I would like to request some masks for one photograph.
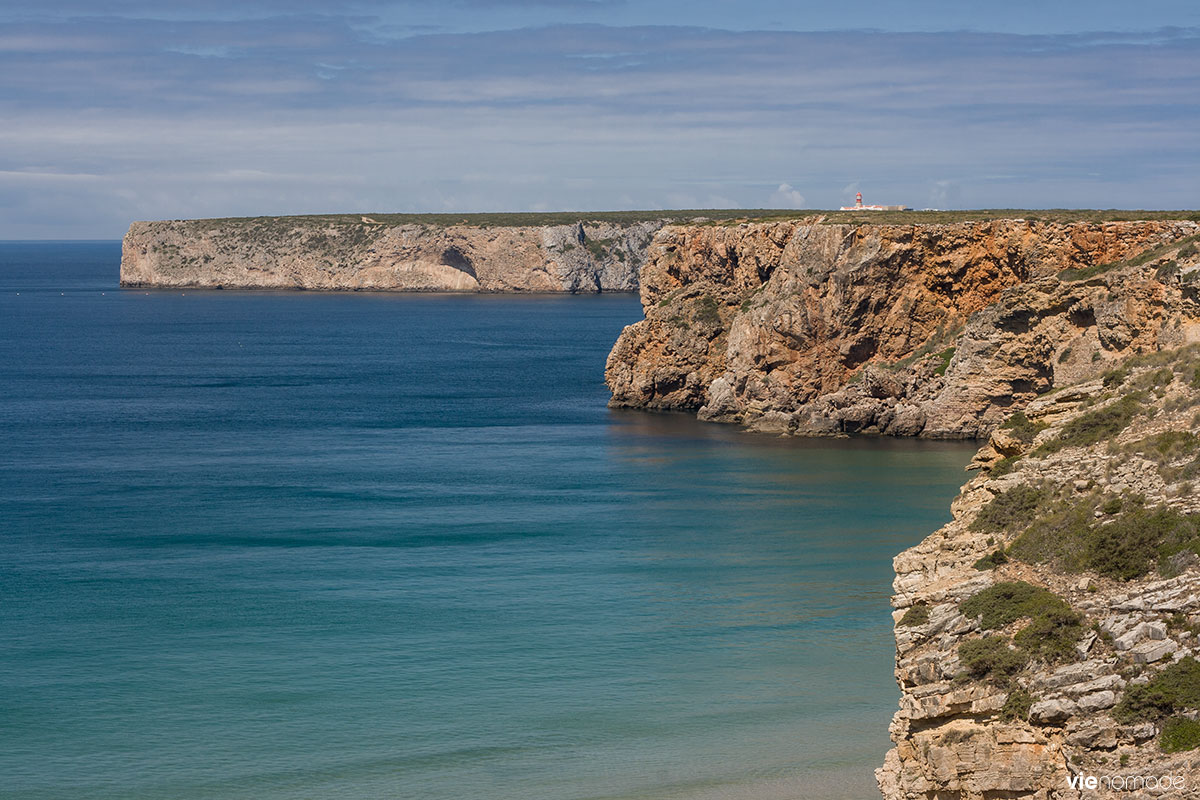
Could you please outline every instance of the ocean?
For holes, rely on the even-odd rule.
[[[622,327],[642,316],[634,296],[480,296],[120,290],[117,242],[9,243],[0,249],[0,796],[22,800],[392,798],[431,800],[739,800],[746,798],[870,798],[896,702],[890,612],[891,557],[946,522],[974,444],[871,439],[799,440],[753,435],[680,415],[608,410],[604,360]]]

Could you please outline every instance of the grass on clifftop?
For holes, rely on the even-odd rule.
[[[361,224],[364,216],[380,226],[396,225],[511,227],[565,225],[594,222],[625,224],[664,220],[685,223],[695,220],[710,224],[726,224],[742,222],[765,222],[823,217],[824,224],[937,224],[1017,219],[1058,223],[1157,220],[1183,220],[1200,221],[1200,211],[1162,211],[1063,209],[997,209],[946,211],[846,212],[812,209],[678,209],[672,210],[523,212],[421,213],[360,213],[214,218],[191,221],[223,226],[283,222],[298,226],[333,224]]]
[[[866,212],[816,211],[791,212],[809,216],[817,214],[825,214],[825,224],[856,224],[865,223],[888,224],[920,224],[966,222],[983,222],[1006,219],[1023,219],[1031,221],[1061,223],[1086,222],[1090,223],[1159,220],[1171,221],[1175,220],[1200,221],[1200,211],[1189,210],[1173,211],[1156,211],[1105,209],[980,209],[976,210],[900,211]]]
[[[809,212],[762,209],[682,209],[677,210],[625,211],[591,211],[474,213],[363,213],[215,218],[189,221],[218,226],[235,226],[283,223],[303,227],[333,224],[376,225],[380,226],[419,225],[434,227],[465,226],[490,227],[523,227],[605,223],[624,225],[665,220],[683,222],[694,220],[717,221],[746,217],[799,218]],[[363,223],[364,216],[371,222]]]

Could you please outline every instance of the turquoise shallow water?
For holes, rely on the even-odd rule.
[[[896,700],[888,603],[891,557],[944,522],[973,446],[909,441],[794,441],[748,435],[681,416],[608,411],[602,377],[605,356],[621,327],[641,317],[635,297],[474,297],[119,291],[115,286],[117,243],[25,244],[0,244],[0,430],[0,796],[19,798],[538,798],[870,798]]]

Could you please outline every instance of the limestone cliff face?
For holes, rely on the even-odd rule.
[[[456,225],[377,224],[365,217],[361,222],[284,217],[254,219],[133,222],[124,240],[121,273],[122,286],[337,290],[504,292],[572,292],[633,291],[649,241],[662,222],[608,223],[521,227]]]
[[[1198,232],[1195,222],[1048,223],[1021,220],[929,225],[836,225],[809,220],[732,226],[670,226],[657,234],[641,274],[641,294],[646,320],[626,328],[609,357],[606,374],[614,406],[697,411],[702,418],[786,433],[825,434],[859,431],[939,437],[971,437],[985,433],[1013,407],[1060,381],[1100,372],[1108,362],[1132,352],[1193,337],[1195,304],[1183,286],[1155,279],[1156,261],[1134,275],[1105,276],[1083,283],[1058,281],[1059,271],[1109,263]]]
[[[895,559],[896,676],[903,694],[890,730],[895,746],[876,775],[885,800],[983,800],[987,798],[1200,797],[1200,616],[1200,497],[1192,490],[1200,465],[1200,347],[1140,355],[1101,379],[1083,382],[1039,398],[993,434],[975,462],[984,472],[966,484],[952,506],[953,521]]]

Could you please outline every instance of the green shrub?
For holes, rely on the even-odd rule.
[[[1063,609],[1052,609],[1032,618],[1030,624],[1018,632],[1014,637],[1014,644],[1032,657],[1051,663],[1073,660],[1076,654],[1075,645],[1083,634],[1082,617],[1062,601]]]
[[[1191,481],[1200,476],[1200,456],[1198,456],[1182,468],[1176,473],[1167,476],[1169,480],[1176,481]]]
[[[1042,510],[1038,517],[1007,549],[1007,554],[1012,558],[1031,563],[1051,562],[1068,571],[1078,571],[1084,569],[1084,553],[1093,522],[1092,502],[1060,503]]]
[[[1185,247],[1199,237],[1194,235],[1178,241],[1163,244],[1116,262],[1095,265],[1081,269],[1071,270],[1065,270],[1059,273],[1059,278],[1063,280],[1080,280],[1090,278],[1117,268],[1129,266],[1139,266],[1169,253],[1171,249],[1181,244]]]
[[[980,512],[970,526],[970,530],[985,532],[1016,531],[1023,530],[1034,520],[1049,493],[1042,487],[1020,485],[994,497]]]
[[[993,569],[1005,563],[1008,563],[1009,559],[1004,553],[1003,549],[999,549],[982,557],[975,562],[973,566],[976,570],[988,570]]]
[[[1031,694],[1025,690],[1017,688],[1010,692],[1000,712],[1000,717],[1005,720],[1016,721],[1022,721],[1027,719],[1034,699]]]
[[[1029,445],[1037,434],[1049,426],[1044,422],[1032,422],[1023,411],[1017,411],[1008,418],[1000,427],[1011,432],[1022,444]]]
[[[1126,580],[1144,575],[1157,566],[1161,572],[1171,556],[1183,551],[1200,552],[1200,517],[1184,515],[1168,507],[1144,508],[1144,498],[1134,495],[1105,498],[1094,494],[1081,501],[1056,503],[1044,509],[1038,516],[1006,549],[1006,556],[1030,563],[1051,563],[1068,572],[1091,570],[1116,579]],[[1097,524],[1095,518],[1096,509],[1111,518],[1106,524]]]
[[[1188,709],[1200,708],[1200,662],[1188,656],[1162,670],[1147,684],[1130,687],[1113,711],[1117,719],[1125,722],[1158,719]]]
[[[968,640],[961,643],[958,649],[959,659],[967,676],[976,679],[987,679],[999,683],[1006,682],[1026,665],[1028,658],[1025,654],[1009,647],[1004,637],[992,635],[977,639]]]
[[[1033,618],[1055,611],[1070,611],[1069,605],[1061,598],[1046,589],[1021,581],[1000,582],[977,593],[960,604],[961,613],[969,617],[980,617],[981,627],[986,630],[999,628],[1019,619],[1028,617]]]
[[[719,311],[719,303],[714,297],[706,294],[699,298],[696,305],[697,311],[697,318],[701,321],[710,324],[719,324],[720,320]]]
[[[947,369],[956,351],[956,347],[949,347],[936,355],[941,360],[939,366],[935,369],[935,373],[940,376],[944,376]]]
[[[1170,384],[1174,379],[1174,371],[1168,367],[1164,367],[1154,371],[1141,374],[1134,385],[1141,390],[1161,387]]]
[[[1102,383],[1105,388],[1115,388],[1124,383],[1128,376],[1128,369],[1124,367],[1106,371],[1102,377]]]
[[[1180,249],[1177,253],[1177,258],[1188,258],[1197,254],[1198,250],[1195,241],[1187,241]]]
[[[584,245],[593,258],[597,260],[603,260],[609,256],[609,246],[613,240],[611,239],[588,239]]]
[[[1200,531],[1200,520],[1183,515],[1171,508],[1162,507],[1151,510],[1136,508],[1126,511],[1110,524],[1093,527],[1088,538],[1084,567],[1123,580],[1139,577],[1164,562],[1170,556],[1187,549],[1195,549]]]
[[[1083,634],[1082,617],[1061,598],[1046,589],[1020,581],[998,583],[974,595],[960,605],[961,612],[967,617],[979,617],[981,627],[985,630],[997,629],[1023,618],[1030,618],[1029,624],[1017,633],[1013,642],[1026,658],[1037,658],[1051,663],[1068,659],[1073,655],[1075,644]]]
[[[1177,348],[1150,351],[1129,357],[1123,361],[1119,369],[1126,377],[1130,371],[1144,367],[1154,367],[1171,366],[1180,373],[1184,373],[1190,368],[1200,364],[1200,345],[1192,344]],[[1106,298],[1110,300],[1115,300],[1115,295]]]
[[[988,475],[992,477],[997,477],[1011,473],[1015,468],[1016,463],[1020,460],[1021,456],[1017,455],[1003,458],[992,465],[989,469]]]
[[[1166,721],[1159,739],[1160,746],[1163,751],[1169,753],[1182,752],[1195,749],[1200,747],[1200,721],[1193,720],[1182,717],[1172,717]]]
[[[1141,406],[1141,398],[1135,395],[1127,395],[1119,400],[1101,408],[1085,413],[1066,424],[1056,438],[1042,444],[1034,453],[1040,455],[1056,452],[1066,447],[1079,446],[1088,446],[1114,438],[1127,427]]]
[[[1200,438],[1190,431],[1171,430],[1149,437],[1130,445],[1129,450],[1153,457],[1160,463],[1174,461],[1186,455],[1194,453],[1200,446]]]
[[[1179,274],[1180,268],[1176,260],[1172,259],[1164,263],[1157,268],[1155,272],[1155,276],[1157,280],[1164,282]]]
[[[902,627],[914,627],[926,624],[929,620],[930,615],[928,606],[922,604],[918,604],[910,607],[901,618],[898,624]]]

